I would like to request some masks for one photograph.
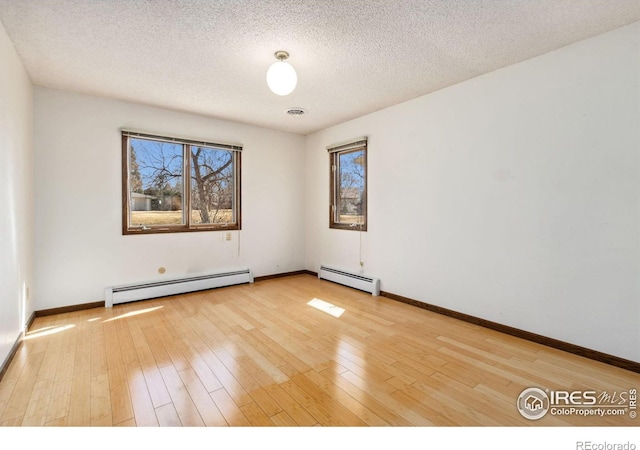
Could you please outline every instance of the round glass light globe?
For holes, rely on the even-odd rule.
[[[272,64],[268,70],[266,77],[268,86],[275,94],[283,96],[291,93],[295,89],[297,82],[297,75],[294,68],[289,63],[281,61],[279,61]]]

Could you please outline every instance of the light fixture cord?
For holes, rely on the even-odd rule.
[[[361,270],[362,272],[364,269],[364,262],[362,257],[363,255],[362,237],[363,233],[362,228],[362,221],[360,221],[359,224],[359,262]]]

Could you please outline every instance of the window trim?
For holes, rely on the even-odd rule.
[[[333,229],[337,229],[357,231],[367,231],[368,223],[368,155],[368,139],[366,136],[344,142],[331,145],[326,148],[329,153],[330,167],[329,165],[330,185],[329,220],[329,227]],[[351,224],[337,221],[339,203],[338,198],[339,184],[338,163],[339,155],[352,152],[363,150],[364,168],[363,210],[364,223],[355,223]]]
[[[122,235],[131,235],[173,233],[211,231],[226,231],[241,230],[241,159],[242,145],[216,143],[129,130],[121,128],[122,160]],[[130,226],[130,152],[129,138],[137,138],[183,145],[183,216],[184,224],[172,224],[146,227]],[[193,145],[221,149],[233,152],[234,185],[234,194],[232,198],[232,208],[235,212],[235,222],[231,223],[197,224],[191,224],[191,158],[189,148]]]

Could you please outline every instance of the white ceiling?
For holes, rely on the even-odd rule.
[[[640,20],[640,0],[189,0],[0,0],[0,17],[34,84],[130,101],[302,134],[306,134],[401,102]],[[274,95],[266,86],[265,75],[276,50],[287,50],[300,79],[296,90],[286,98]],[[309,111],[304,117],[287,116],[285,109],[298,106]]]

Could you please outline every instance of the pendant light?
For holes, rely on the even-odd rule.
[[[290,64],[284,61],[290,56],[287,51],[277,51],[274,55],[278,61],[273,63],[268,70],[266,75],[267,83],[272,92],[278,95],[283,96],[290,94],[295,89],[297,82],[297,75],[295,69]]]

